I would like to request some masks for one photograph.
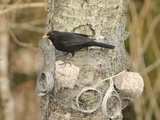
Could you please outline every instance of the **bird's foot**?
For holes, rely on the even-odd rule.
[[[71,62],[70,62],[72,59],[74,55],[74,53],[71,53],[71,56],[64,61],[65,62],[58,64],[60,65],[64,65],[65,68],[66,64],[70,64],[71,66]],[[63,55],[67,55],[71,52],[68,52]]]
[[[66,61],[62,61],[64,62],[59,64],[60,65],[65,65],[63,67],[65,68],[67,64],[71,65],[71,63],[69,61],[65,60]]]

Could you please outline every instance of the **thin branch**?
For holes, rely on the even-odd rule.
[[[31,49],[35,51],[39,50],[35,47],[33,47],[33,44],[29,43],[30,44],[19,41],[11,29],[9,29],[9,32],[15,43],[23,47],[26,47]]]
[[[156,108],[158,107],[155,108],[156,105],[157,107],[158,106],[157,99],[157,97],[154,92],[154,89],[151,85],[151,81],[148,74],[144,74],[143,78],[145,79],[145,87],[146,89],[145,88],[146,92],[145,102],[144,100],[145,104],[147,104],[147,99],[149,102],[149,108],[150,106],[154,109],[154,111],[154,113],[156,109],[157,109],[157,110],[159,110],[159,107],[158,109]],[[152,117],[150,116],[154,114],[149,114],[150,112],[150,110],[149,109],[148,107],[146,108],[147,110],[145,113],[143,112],[145,116],[143,117],[147,118]],[[146,68],[145,63],[144,57],[142,57],[142,65],[141,63],[142,68],[146,69],[145,70],[149,68],[150,66]],[[153,64],[155,64],[157,61],[156,62],[152,64],[151,66],[153,66]],[[159,58],[159,62],[160,64],[160,60]],[[153,105],[152,103],[154,103],[154,106]],[[158,66],[156,65],[155,65],[156,67]],[[152,111],[153,111],[153,109],[151,112],[153,113]]]
[[[143,28],[145,19],[149,9],[149,7],[151,4],[150,5],[151,0],[145,0],[143,4],[142,8],[140,12],[139,19],[139,27],[137,27],[141,29],[140,30],[139,29],[140,33],[142,33],[143,29],[142,31]],[[141,35],[142,34],[140,34],[140,35]]]
[[[0,12],[0,15],[3,14],[10,12],[17,9],[27,8],[36,7],[43,7],[47,5],[44,3],[38,2],[40,3],[29,3],[21,4],[7,5],[0,5],[0,8],[5,10],[1,10]],[[5,8],[6,9],[4,9],[4,8]]]
[[[146,68],[142,71],[140,72],[142,76],[143,75],[148,73],[160,65],[160,59],[157,60],[152,64]]]
[[[157,76],[154,83],[154,92],[156,96],[159,96],[160,88],[159,90],[160,80],[160,76],[158,74]]]
[[[144,54],[150,41],[152,36],[154,32],[155,27],[156,27],[160,20],[160,13],[158,16],[154,18],[153,22],[151,24],[147,35],[145,39],[142,47],[143,49],[142,50],[143,55]]]
[[[18,28],[26,29],[27,30],[35,32],[42,33],[44,29],[45,28],[39,27],[35,27],[35,26],[23,23],[22,24],[16,23],[11,23],[10,26],[12,28],[16,28],[18,25]]]
[[[23,23],[23,24],[27,24],[34,25],[44,24],[46,19],[42,18],[43,19],[37,19]]]
[[[150,5],[150,0],[145,0],[141,10],[140,13],[138,20],[135,26],[136,26],[136,28],[134,32],[135,32],[135,37],[136,39],[134,40],[136,45],[135,48],[132,48],[135,50],[135,54],[133,54],[135,57],[135,61],[137,65],[137,68],[135,69],[139,70],[141,69],[139,65],[140,65],[142,60],[141,56],[142,56],[141,52],[138,51],[141,50],[142,44],[141,36],[142,34],[144,23],[146,16],[148,10]]]
[[[160,113],[159,111],[160,111],[158,106],[157,99],[157,95],[155,95],[154,88],[152,88],[151,83],[151,79],[150,79],[148,74],[146,74],[145,76],[144,74],[145,83],[146,93],[145,102],[144,100],[145,104],[148,104],[147,102],[149,102],[149,104],[148,107],[144,109],[148,110],[145,112],[144,113],[145,120],[151,120],[147,118],[152,118],[152,115],[155,114],[156,114],[155,117],[158,118],[159,118],[159,114],[157,116],[157,112],[158,113]]]
[[[135,31],[138,19],[138,14],[136,10],[136,6],[134,1],[131,1],[131,3],[129,7],[130,9],[131,19],[131,23],[129,27],[129,31],[133,34],[130,34],[129,38],[130,36],[129,46],[130,44],[130,55],[133,56],[131,57],[135,59],[134,56],[136,54],[134,54],[136,46],[135,43],[136,36],[135,35]]]

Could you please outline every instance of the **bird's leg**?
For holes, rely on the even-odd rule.
[[[71,53],[71,57],[70,57],[63,62],[67,63],[74,57],[75,53]]]
[[[69,62],[73,57],[74,57],[75,53],[71,53],[71,57],[70,57],[64,61],[65,62],[59,65],[66,65],[66,63],[72,64]],[[66,53],[66,54],[67,55],[69,52]]]
[[[85,0],[89,5],[90,0]]]
[[[65,52],[64,55],[68,55],[69,53],[70,52]]]

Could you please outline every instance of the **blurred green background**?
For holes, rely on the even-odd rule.
[[[9,81],[9,90],[12,99],[11,102],[13,104],[13,111],[15,115],[15,120],[41,120],[40,103],[39,98],[36,93],[36,81],[38,66],[38,43],[42,36],[44,31],[44,27],[46,22],[46,9],[47,5],[46,0],[1,0],[0,3],[0,29],[1,27],[0,40],[2,44],[2,35],[8,36],[9,42],[5,48],[9,51],[7,55],[8,63],[8,68],[7,73]],[[160,37],[160,0],[130,0],[130,3],[127,14],[127,29],[130,33],[129,38],[125,42],[128,58],[130,59],[132,68],[137,72],[141,74],[144,79],[145,85],[144,91],[142,95],[133,103],[129,104],[129,106],[123,110],[124,120],[160,120],[160,99],[159,95],[160,91],[160,43],[159,39]],[[3,101],[3,94],[1,91],[0,96],[0,111],[4,111],[5,107]],[[4,120],[4,112],[0,112],[0,120]],[[0,53],[0,61],[3,61],[3,57]]]

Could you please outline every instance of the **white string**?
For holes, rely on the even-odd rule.
[[[101,82],[103,82],[107,80],[118,76],[123,73],[127,71],[128,70],[125,70],[117,74],[107,78],[100,81]]]
[[[111,80],[110,79],[118,76],[123,73],[127,71],[128,70],[125,70],[117,74],[104,79],[100,81],[94,86],[95,88],[101,85],[101,83],[107,80]]]
[[[115,89],[114,88],[113,78],[118,76],[123,73],[127,71],[125,70],[117,74],[107,78],[100,81],[93,87],[87,87],[82,89],[78,94],[76,98],[76,102],[77,108],[75,109],[85,113],[92,113],[96,111],[101,105],[102,107],[102,111],[105,117],[106,116],[110,118],[115,118],[120,114],[121,110],[121,101],[119,95]],[[98,102],[97,106],[91,109],[87,110],[85,110],[81,109],[78,100],[79,102],[79,97],[85,92],[90,90],[93,90],[97,92],[100,96],[99,102]],[[116,98],[118,101],[117,109],[115,113],[111,116],[108,114],[106,106],[107,102],[110,97],[112,97],[112,96]],[[108,80],[110,80],[110,86],[106,92],[104,97],[102,102],[102,94],[101,96],[100,91],[96,90],[96,87],[100,86],[101,83],[105,81]],[[113,94],[114,92],[114,96]]]
[[[113,119],[117,117],[119,114],[120,116],[121,110],[121,100],[118,93],[117,92],[114,88],[113,79],[113,77],[108,78],[110,79],[110,86],[106,92],[103,99],[102,104],[102,109],[103,115]],[[107,111],[107,106],[106,108],[107,104],[107,103],[110,97],[111,98],[112,97],[115,97],[118,102],[118,105],[116,105],[116,110],[113,115],[109,115]]]
[[[82,111],[80,112],[88,113],[92,113],[98,109],[101,105],[102,100],[102,96],[101,92],[96,89],[92,87],[87,87],[89,88],[83,88],[79,93],[76,98],[76,103],[78,110]],[[90,90],[96,91],[99,95],[100,99],[99,99],[98,103],[94,108],[86,110],[80,109],[79,103],[78,100],[79,102],[79,97],[85,92],[89,91]]]

